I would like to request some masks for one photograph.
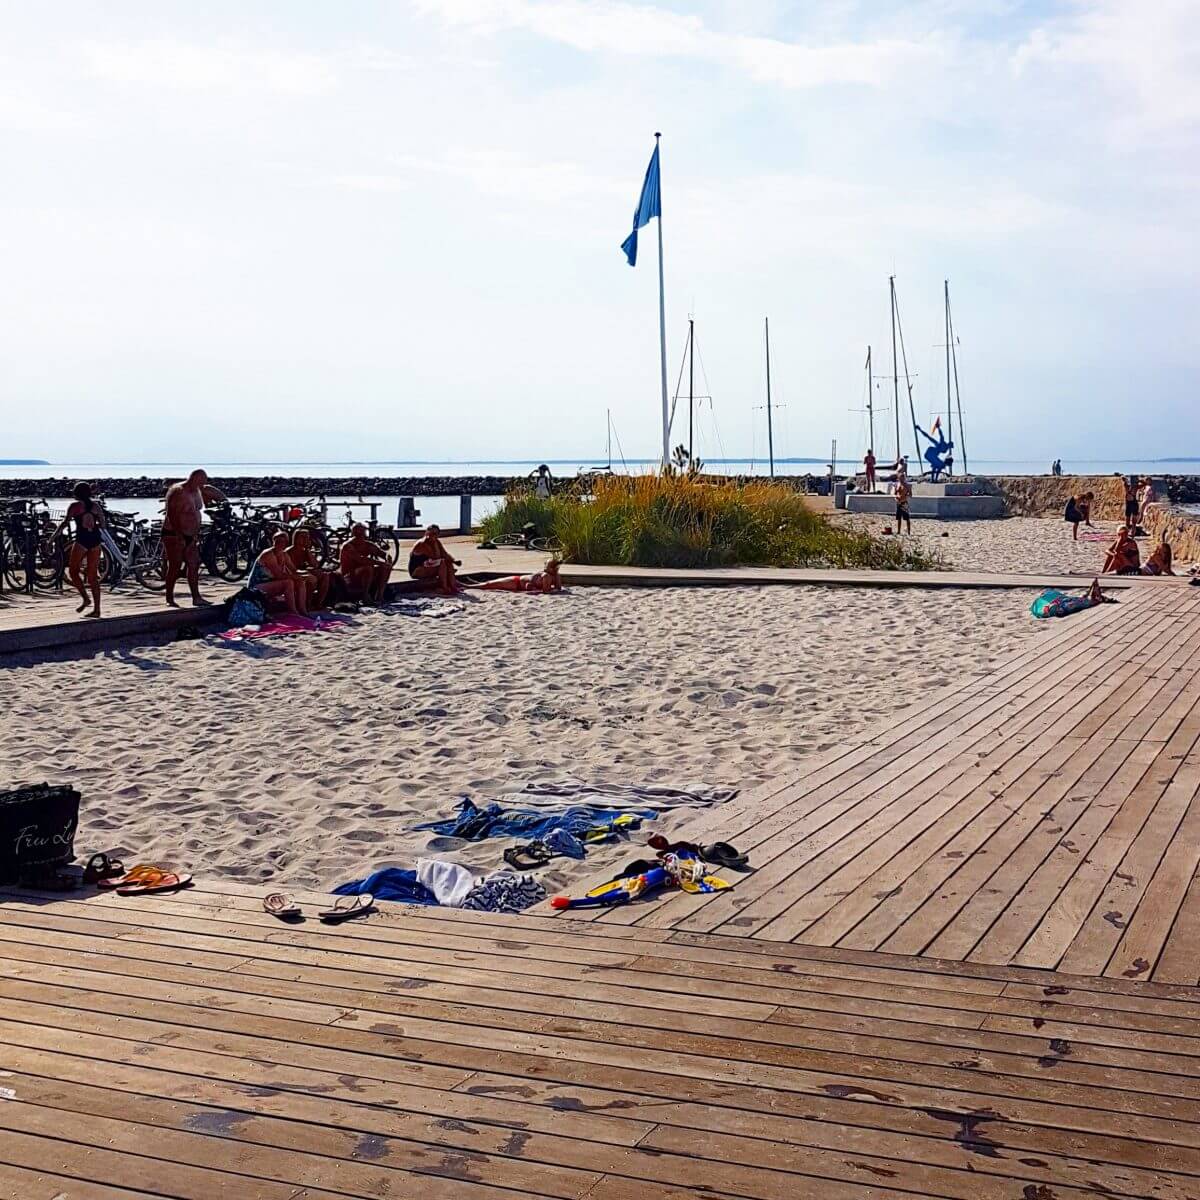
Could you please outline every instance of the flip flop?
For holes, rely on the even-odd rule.
[[[290,894],[282,893],[273,893],[266,896],[263,901],[264,912],[281,919],[295,918],[301,915],[301,907]]]
[[[717,842],[701,848],[701,856],[706,862],[718,866],[740,871],[749,870],[749,857],[730,844],[723,842]]]
[[[96,886],[102,889],[114,889],[124,886],[131,886],[149,877],[153,877],[164,873],[161,868],[152,864],[137,864],[128,873],[118,877],[110,877],[96,880]]]
[[[116,859],[112,859],[106,853],[96,853],[88,860],[83,873],[83,883],[88,884],[95,884],[99,886],[106,886],[102,881],[125,875],[125,869],[123,863]]]
[[[331,908],[319,912],[318,916],[323,922],[333,923],[366,914],[372,910],[374,905],[374,898],[369,892],[360,894],[340,896]]]
[[[122,896],[158,893],[177,890],[189,884],[192,878],[191,874],[182,874],[157,870],[156,874],[143,876],[142,880],[130,885],[117,887],[117,894]]]
[[[526,870],[544,865],[554,857],[553,853],[542,841],[536,840],[523,845],[513,846],[504,851],[503,858],[506,863],[518,870]]]

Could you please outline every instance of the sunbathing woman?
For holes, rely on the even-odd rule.
[[[288,533],[280,531],[273,535],[271,546],[260,553],[253,566],[247,586],[258,591],[269,600],[282,605],[292,614],[307,616],[307,587],[294,568],[288,556]]]
[[[552,559],[547,561],[542,571],[529,575],[515,575],[487,581],[483,583],[469,585],[480,590],[487,590],[540,593],[545,594],[562,592],[562,585],[558,560]]]
[[[68,507],[66,515],[53,536],[57,539],[72,520],[75,524],[75,538],[71,546],[68,567],[70,581],[80,594],[82,601],[76,612],[83,613],[89,604],[88,588],[91,593],[92,611],[86,614],[89,618],[100,618],[100,595],[99,562],[104,515],[100,505],[92,499],[90,485],[81,481],[74,489],[74,502]],[[82,572],[86,567],[86,589]]]
[[[1127,526],[1123,526],[1118,532],[1115,540],[1108,550],[1103,568],[1101,573],[1130,574],[1138,574],[1140,567],[1140,553],[1136,542],[1131,535]]]
[[[304,582],[306,589],[306,606],[310,611],[324,609],[332,581],[332,573],[322,568],[313,547],[311,533],[306,529],[300,528],[294,532],[287,556],[299,578]]]
[[[1173,554],[1171,547],[1164,537],[1159,544],[1152,552],[1146,563],[1141,568],[1141,575],[1172,575]]]
[[[410,554],[408,569],[410,577],[435,583],[443,595],[455,595],[460,590],[455,574],[455,567],[461,565],[461,561],[453,558],[440,541],[440,527],[432,523],[426,529],[424,537],[414,545]]]

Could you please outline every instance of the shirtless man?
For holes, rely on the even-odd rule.
[[[1137,574],[1140,570],[1140,554],[1139,549],[1127,526],[1122,526],[1118,531],[1115,539],[1107,551],[1102,573],[1129,574]]]
[[[295,569],[289,556],[289,535],[283,531],[277,531],[272,538],[271,545],[260,553],[252,567],[247,586],[258,591],[270,601],[280,603],[293,615],[308,616],[307,600],[308,586]]]
[[[876,467],[877,461],[872,449],[869,448],[864,458],[865,490],[869,493],[874,493],[876,486]]]
[[[307,591],[307,605],[310,610],[319,610],[325,607],[332,581],[332,573],[322,568],[313,547],[311,534],[307,529],[301,528],[295,531],[287,555],[299,578],[304,581]]]
[[[357,522],[352,528],[351,537],[342,545],[339,556],[340,571],[350,596],[355,599],[364,599],[370,603],[382,602],[391,573],[391,565],[384,550],[368,539],[366,525]]]
[[[208,476],[202,468],[192,472],[185,481],[169,486],[166,495],[162,538],[165,560],[165,599],[169,606],[177,606],[174,597],[175,584],[184,567],[193,605],[199,606],[210,603],[201,596],[198,584],[200,557],[200,536],[203,508],[210,503],[224,501],[226,497],[208,482]]]
[[[907,480],[907,476],[900,476],[897,480],[895,493],[896,507],[896,534],[900,535],[900,527],[902,522],[906,525],[908,534],[912,532],[909,504],[912,493],[912,489]]]
[[[1126,527],[1131,533],[1136,526],[1139,514],[1139,500],[1138,493],[1140,484],[1137,476],[1128,476],[1122,480],[1124,492],[1124,515]]]

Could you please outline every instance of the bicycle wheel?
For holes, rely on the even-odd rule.
[[[137,547],[137,554],[132,566],[132,571],[139,584],[151,590],[160,591],[165,590],[165,554],[161,537],[155,535]]]
[[[543,538],[537,537],[530,539],[529,548],[532,550],[544,553],[552,553],[556,554],[562,551],[562,545],[556,537],[551,536]]]
[[[35,555],[33,567],[35,587],[45,590],[60,589],[65,573],[65,556],[63,539],[46,536],[39,539]]]
[[[215,569],[215,574],[228,581],[235,581],[243,578],[248,569],[248,562],[241,556],[238,536],[234,530],[226,530],[214,535],[214,543],[211,554],[212,564]]]

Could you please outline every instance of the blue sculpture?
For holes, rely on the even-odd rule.
[[[922,456],[929,465],[931,482],[937,482],[941,474],[949,469],[952,458],[951,453],[954,443],[946,440],[941,430],[940,417],[934,423],[932,434],[914,425],[915,431],[931,443]]]

